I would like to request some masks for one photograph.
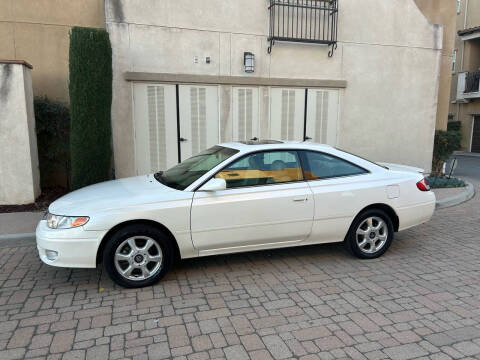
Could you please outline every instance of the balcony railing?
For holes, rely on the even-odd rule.
[[[466,74],[465,88],[464,93],[470,93],[479,92],[480,78],[480,71],[475,71],[477,72],[470,72]]]
[[[322,44],[331,46],[328,54],[330,58],[337,45],[338,5],[338,0],[270,0],[269,10],[270,12],[270,22],[269,37],[270,45],[268,49],[269,54],[276,41],[298,42]]]
[[[468,101],[468,99],[480,98],[480,70],[475,72],[463,72],[458,74],[457,93],[457,100],[464,101]]]

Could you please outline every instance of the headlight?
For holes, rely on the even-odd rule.
[[[78,227],[84,225],[89,221],[89,217],[75,217],[56,215],[48,213],[47,218],[46,217],[48,227],[54,229],[64,229]]]

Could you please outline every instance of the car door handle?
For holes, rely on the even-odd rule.
[[[306,201],[309,199],[306,197],[300,197],[302,198],[298,197],[300,198],[294,198],[293,201],[296,202],[301,202]]]
[[[179,140],[180,142],[184,142],[188,140],[182,137],[180,137]]]

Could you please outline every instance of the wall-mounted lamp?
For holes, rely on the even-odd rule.
[[[244,52],[244,71],[247,73],[253,73],[254,71],[255,62],[254,58],[254,54],[250,52]]]

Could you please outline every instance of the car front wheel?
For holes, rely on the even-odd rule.
[[[385,253],[393,240],[394,230],[392,222],[389,216],[383,211],[379,209],[370,209],[359,214],[353,223],[350,229],[345,242],[348,249],[358,258],[367,259],[377,258]]]
[[[107,242],[103,255],[103,262],[105,269],[114,282],[124,287],[131,288],[137,288],[151,285],[157,282],[167,273],[173,262],[173,253],[169,237],[165,235],[162,231],[152,226],[140,224],[133,224],[125,227],[116,232]]]

